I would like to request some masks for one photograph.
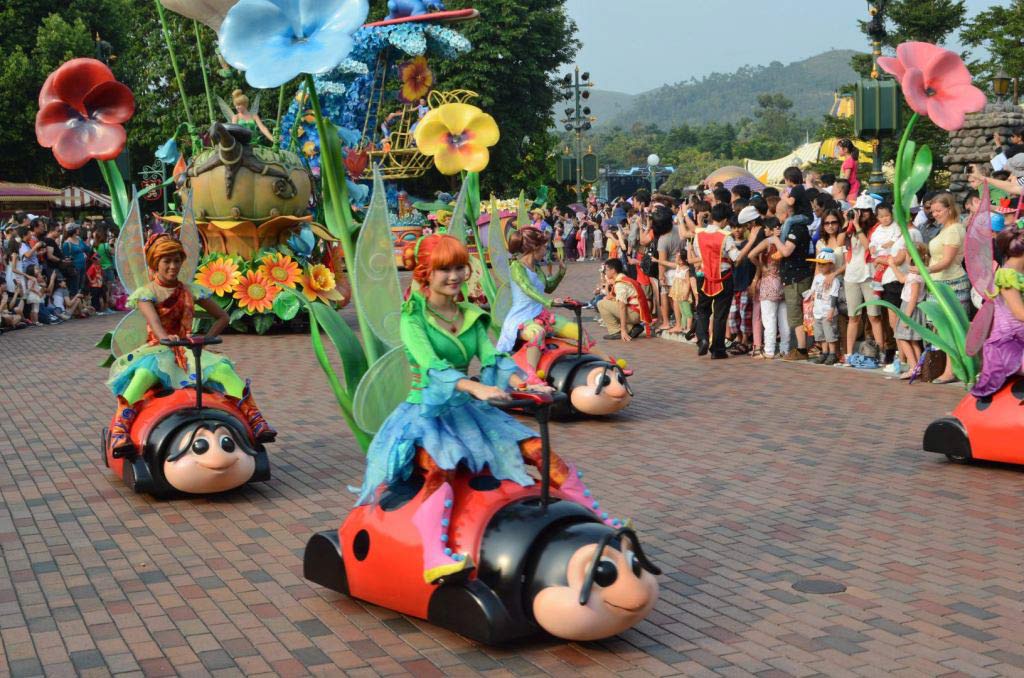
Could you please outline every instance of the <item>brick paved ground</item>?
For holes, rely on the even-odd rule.
[[[953,406],[961,393],[954,387],[906,386],[855,371],[737,359],[715,363],[696,359],[694,347],[657,340],[637,341],[617,351],[637,367],[635,404],[616,420],[556,427],[557,449],[580,462],[602,504],[636,520],[648,551],[664,569],[661,599],[649,619],[625,635],[600,643],[547,643],[503,650],[479,646],[425,623],[357,602],[303,581],[300,556],[310,533],[338,526],[353,500],[344,487],[361,479],[361,456],[341,422],[303,336],[228,337],[223,348],[256,383],[257,394],[281,436],[272,450],[274,480],[220,498],[159,502],[133,494],[102,465],[96,441],[112,406],[91,343],[115,322],[109,317],[0,337],[0,493],[0,638],[0,671],[14,675],[197,674],[444,674],[731,675],[1024,675],[1024,563],[1021,532],[1022,476],[1018,468],[956,466],[918,449],[924,424]],[[810,576],[842,582],[847,592],[818,597],[793,591],[792,582]],[[595,265],[574,266],[565,288],[581,297],[596,275]]]

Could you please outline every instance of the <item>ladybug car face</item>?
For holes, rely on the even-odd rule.
[[[206,494],[226,491],[240,486],[252,480],[256,467],[256,452],[249,447],[248,441],[229,425],[222,422],[207,422],[201,421],[193,425],[182,427],[169,442],[167,454],[162,464],[163,475],[170,486],[177,490],[193,494]]]
[[[580,368],[573,380],[573,384],[569,393],[570,400],[574,408],[582,413],[597,416],[610,415],[623,409],[631,403],[632,395],[627,385],[626,377],[621,369],[602,361],[591,368],[588,364]]]

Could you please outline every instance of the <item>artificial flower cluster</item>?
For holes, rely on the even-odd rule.
[[[270,252],[248,266],[237,257],[217,255],[209,259],[197,271],[195,282],[209,289],[218,297],[230,304],[232,299],[246,314],[265,313],[273,311],[275,300],[282,289],[299,289],[308,300],[342,303],[345,299],[334,272],[324,264],[310,263],[304,268],[289,255],[281,252]]]

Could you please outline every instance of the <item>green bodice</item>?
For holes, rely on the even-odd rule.
[[[421,392],[429,386],[430,380],[429,370],[454,370],[465,375],[473,358],[479,358],[482,367],[493,366],[499,354],[488,336],[489,316],[475,304],[459,303],[463,319],[458,333],[453,333],[426,310],[426,300],[419,292],[414,292],[403,306],[400,328],[401,337],[413,376],[413,384],[407,402],[421,403]]]

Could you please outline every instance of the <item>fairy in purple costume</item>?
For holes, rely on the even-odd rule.
[[[991,286],[992,290],[986,293],[987,298],[972,326],[968,342],[969,352],[987,326],[991,327],[982,349],[982,370],[970,393],[976,397],[989,396],[1002,388],[1008,378],[1024,372],[1024,277],[1024,229],[1012,226],[1000,233],[996,240],[997,247],[1005,256],[1003,266],[995,271]]]

